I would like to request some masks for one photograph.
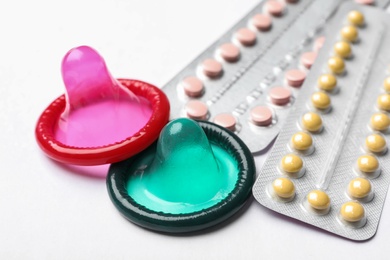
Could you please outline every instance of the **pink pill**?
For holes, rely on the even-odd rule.
[[[286,0],[286,2],[291,3],[296,3],[300,0]]]
[[[303,83],[306,77],[306,73],[300,70],[296,69],[290,69],[292,70],[288,70],[285,74],[285,78],[287,82],[290,86],[296,87],[300,87]]]
[[[192,97],[198,97],[202,95],[203,93],[204,87],[202,81],[196,77],[190,76],[192,77],[187,77],[181,82],[181,86],[182,86],[184,91],[187,96]]]
[[[265,10],[270,14],[274,16],[281,16],[283,13],[285,7],[284,4],[278,1],[274,0],[270,0],[265,3]]]
[[[256,40],[256,35],[254,32],[247,28],[242,28],[238,30],[235,35],[236,38],[242,45],[247,46],[251,46],[255,44]]]
[[[325,42],[325,37],[323,36],[316,38],[316,40],[315,40],[313,48],[314,52],[318,52],[323,46]]]
[[[257,29],[261,31],[265,31],[269,30],[272,24],[272,21],[270,16],[263,14],[256,14],[252,19],[252,23]]]
[[[222,72],[222,64],[217,61],[213,59],[207,59],[203,61],[202,66],[203,71],[206,76],[213,78],[220,76]]]
[[[305,67],[309,70],[314,63],[316,59],[317,55],[317,53],[315,52],[305,52],[307,53],[303,53],[300,60],[304,67]]]
[[[375,2],[375,0],[355,0],[356,3],[366,5],[373,5]]]
[[[238,47],[233,44],[229,43],[225,43],[227,44],[224,44],[219,47],[219,51],[221,56],[224,60],[229,62],[233,62],[237,61],[240,55],[240,51]]]
[[[186,104],[185,109],[187,116],[192,119],[204,120],[207,119],[208,113],[208,108],[206,104],[200,101],[196,100],[191,100]]]
[[[291,92],[289,89],[282,87],[275,87],[271,89],[269,93],[269,97],[271,101],[273,104],[282,106],[288,104],[290,101],[292,93]]]
[[[232,131],[236,130],[235,129],[236,124],[236,120],[234,116],[228,113],[224,113],[217,115],[214,119],[214,123],[215,123]]]
[[[272,110],[265,106],[257,106],[252,109],[250,113],[251,115],[251,119],[254,124],[260,126],[269,126],[272,122]]]

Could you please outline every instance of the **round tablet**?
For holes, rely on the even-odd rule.
[[[257,106],[252,109],[250,115],[251,113],[251,119],[254,124],[260,126],[269,126],[272,122],[272,113],[271,109],[265,106]]]
[[[281,161],[281,169],[286,172],[289,173],[298,173],[303,167],[303,163],[302,159],[298,156],[294,154],[289,154],[285,156],[284,156]]]
[[[313,106],[318,109],[323,110],[324,110],[330,107],[331,103],[331,101],[329,95],[323,92],[315,92],[311,97],[311,101]]]
[[[348,194],[352,197],[357,199],[361,199],[367,197],[370,193],[372,188],[371,187],[371,182],[368,180],[367,179],[358,177],[358,178],[351,180],[348,186]]]
[[[380,131],[384,131],[388,129],[390,125],[390,119],[388,115],[384,113],[378,112],[380,113],[375,113],[375,114],[371,116],[370,123],[371,127],[375,130]]]
[[[311,67],[314,63],[317,57],[317,53],[315,52],[306,52],[304,53],[303,53],[300,59],[302,65],[308,69],[312,68]]]
[[[354,10],[352,11],[350,11],[348,15],[348,21],[353,25],[359,26],[363,25],[365,20],[364,16],[361,12]]]
[[[379,166],[379,163],[376,157],[372,155],[363,155],[359,157],[357,161],[358,169],[363,172],[366,173],[372,173],[378,170]]]
[[[285,74],[285,78],[287,82],[290,86],[296,87],[300,87],[303,83],[306,77],[306,73],[300,70],[296,69],[290,69],[292,70],[288,70]]]
[[[334,50],[335,54],[342,58],[346,58],[350,57],[352,53],[352,49],[349,43],[348,43],[344,41],[339,41],[341,42],[337,42],[334,46]]]
[[[345,64],[343,59],[339,57],[333,57],[328,60],[328,67],[330,70],[332,72],[336,74],[342,74],[344,72],[345,68]]]
[[[351,25],[349,25],[344,27],[343,27],[340,33],[342,39],[347,41],[352,42],[356,41],[358,38],[358,31],[356,27]]]
[[[366,5],[371,5],[375,3],[375,0],[355,0],[356,3]]]
[[[272,184],[273,190],[276,195],[282,198],[287,199],[292,198],[295,194],[295,188],[294,184],[291,180],[287,178],[282,177],[274,180]]]
[[[384,80],[383,85],[383,87],[385,91],[389,93],[390,91],[390,77],[388,77]]]
[[[247,28],[241,28],[236,32],[235,37],[242,45],[247,46],[251,46],[255,44],[256,40],[256,35],[254,32]]]
[[[265,3],[265,10],[270,14],[274,16],[281,16],[283,13],[285,6],[281,2],[274,0],[270,0]]]
[[[234,116],[228,113],[224,113],[217,115],[214,119],[214,123],[215,123],[232,131],[235,131],[236,124],[236,120]]]
[[[343,204],[340,210],[340,214],[342,218],[346,221],[351,222],[357,222],[363,219],[365,214],[364,208],[363,207],[359,202],[355,202],[351,201]]]
[[[258,30],[262,31],[266,31],[270,29],[272,24],[272,20],[270,16],[269,15],[261,14],[256,14],[252,19],[252,23]]]
[[[305,151],[309,150],[312,146],[313,142],[311,135],[307,133],[303,132],[296,132],[292,137],[291,141],[292,147],[296,150],[301,151]]]
[[[325,210],[329,208],[330,204],[330,199],[328,195],[324,191],[318,190],[314,190],[310,192],[307,197],[307,201],[312,208],[319,210]]]
[[[225,61],[230,62],[234,62],[238,60],[240,55],[240,51],[238,47],[235,45],[231,43],[225,43],[219,47],[219,52],[221,56]]]
[[[202,120],[207,119],[208,112],[208,108],[206,104],[200,101],[196,100],[191,100],[186,104],[185,109],[186,113],[189,118],[194,119]]]
[[[330,74],[322,74],[318,79],[318,87],[323,90],[328,91],[332,91],[337,85],[337,79],[334,75]]]
[[[190,97],[198,97],[202,95],[204,88],[202,81],[196,77],[190,76],[191,77],[186,77],[181,83],[181,85],[186,95]]]
[[[222,64],[217,61],[213,59],[207,59],[203,61],[202,66],[203,71],[206,76],[213,78],[220,76],[222,72]]]
[[[301,121],[302,125],[303,128],[308,131],[312,132],[316,132],[320,130],[322,126],[322,121],[321,116],[316,113],[312,112],[307,112],[309,113],[304,114]]]
[[[387,146],[385,138],[382,135],[378,134],[370,134],[366,139],[365,143],[368,150],[375,153],[379,153],[384,152]]]
[[[390,94],[382,94],[378,97],[377,102],[378,108],[382,110],[389,111],[390,111]]]
[[[270,99],[273,104],[282,106],[288,104],[290,101],[292,93],[291,92],[289,89],[282,87],[275,87],[270,90],[268,96],[269,94]]]
[[[325,42],[325,37],[323,36],[321,36],[317,38],[316,39],[313,46],[313,50],[316,52],[318,52],[323,46]]]

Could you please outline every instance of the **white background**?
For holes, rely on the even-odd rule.
[[[2,1],[0,8],[0,220],[0,259],[114,259],[321,259],[384,259],[389,251],[390,231],[390,199],[386,202],[377,234],[373,239],[362,243],[353,242],[271,212],[252,199],[246,208],[228,222],[206,231],[190,235],[173,236],[152,232],[141,228],[125,220],[117,211],[109,199],[106,189],[104,176],[92,177],[78,172],[88,173],[91,169],[74,169],[60,165],[48,159],[40,150],[35,142],[34,131],[36,120],[45,107],[64,91],[60,70],[61,59],[69,49],[81,45],[91,45],[104,57],[111,72],[116,77],[124,77],[144,80],[161,87],[180,70],[259,2],[255,0],[201,0],[193,1],[173,0],[157,1],[126,0],[106,1],[97,0],[35,1]],[[259,167],[264,156],[257,161]]]

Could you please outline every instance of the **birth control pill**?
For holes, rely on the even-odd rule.
[[[313,50],[316,52],[318,52],[323,46],[325,42],[325,37],[323,36],[321,36],[317,38],[316,39],[313,46]]]
[[[313,141],[311,135],[307,133],[303,132],[297,132],[292,136],[291,143],[293,149],[300,151],[305,151],[309,150],[312,146],[313,145]]]
[[[319,131],[322,127],[322,120],[320,115],[316,113],[312,112],[306,112],[308,113],[304,114],[301,120],[301,124],[304,129],[311,132],[315,132]]]
[[[353,25],[359,26],[363,25],[365,20],[364,16],[361,12],[354,10],[350,12],[349,11],[348,17],[348,21]]]
[[[382,94],[378,97],[377,101],[377,105],[379,109],[387,111],[390,111],[390,94]]]
[[[384,80],[383,85],[383,87],[385,91],[389,93],[390,91],[390,77],[388,77]]]
[[[353,198],[357,199],[361,199],[367,197],[370,193],[372,189],[370,181],[364,178],[359,177],[350,181],[349,185],[348,186],[348,194]]]
[[[363,207],[359,202],[351,201],[349,202],[347,202],[342,205],[340,210],[340,214],[343,220],[350,222],[357,222],[363,219],[365,215],[365,211]]]
[[[322,74],[318,79],[318,87],[323,90],[328,91],[332,91],[337,85],[337,80],[335,76],[331,74]]]
[[[230,130],[231,131],[235,131],[236,125],[236,120],[234,116],[228,113],[224,113],[217,115],[214,119],[214,123],[215,123]]]
[[[191,100],[186,104],[185,109],[186,114],[189,118],[194,119],[203,120],[207,119],[208,113],[208,108],[206,104],[200,101],[196,100]]]
[[[285,74],[285,78],[288,84],[289,85],[295,87],[300,87],[303,83],[306,77],[306,73],[300,70],[296,69],[290,69],[292,70],[288,70]]]
[[[251,111],[251,119],[254,124],[258,126],[267,126],[271,125],[272,121],[272,113],[271,109],[266,106],[255,106]]]
[[[376,114],[372,115],[370,121],[370,125],[372,128],[373,129],[377,131],[384,131],[388,129],[390,125],[390,119],[388,115],[384,113],[378,112],[380,113],[374,113]]]
[[[240,55],[240,51],[238,47],[235,45],[231,43],[225,43],[219,47],[219,52],[221,56],[225,61],[230,62],[234,62],[238,60]]]
[[[378,134],[370,134],[366,139],[365,143],[368,150],[375,153],[380,153],[385,151],[387,146],[385,138],[382,135]]]
[[[358,158],[357,163],[358,168],[361,172],[368,173],[373,173],[378,170],[379,166],[379,163],[376,157],[372,155],[363,155]]]
[[[288,104],[290,101],[292,94],[290,90],[286,88],[282,87],[274,87],[269,91],[269,95],[268,93],[270,99],[273,104],[281,106]]]
[[[375,0],[355,0],[356,3],[366,5],[371,5],[375,3]]]
[[[255,44],[256,40],[256,35],[254,32],[247,28],[241,28],[236,32],[235,37],[242,45],[247,46],[251,46]]]
[[[351,42],[355,42],[358,38],[358,31],[356,27],[351,25],[350,25],[343,27],[340,33],[342,39]]]
[[[300,59],[301,63],[305,68],[310,69],[311,67],[314,63],[317,57],[317,53],[315,52],[305,52],[307,53],[303,53]]]
[[[324,191],[318,190],[312,190],[307,196],[307,201],[311,207],[317,210],[325,210],[329,208],[330,204],[330,199],[328,195]]]
[[[329,108],[331,104],[331,101],[329,95],[323,92],[316,92],[311,96],[311,100],[313,107],[318,108],[316,109],[324,110]]]
[[[352,53],[352,49],[349,43],[348,43],[344,41],[339,41],[341,42],[337,42],[334,46],[334,50],[335,54],[342,58],[346,58],[350,57]]]
[[[342,74],[344,72],[345,68],[345,64],[343,59],[339,57],[335,56],[337,57],[331,57],[328,61],[328,67],[330,70],[332,72],[336,74]]]
[[[202,66],[203,71],[206,76],[213,78],[215,78],[221,75],[222,71],[222,64],[217,61],[213,59],[207,59],[203,61]]]
[[[289,179],[287,178],[282,177],[275,179],[272,184],[272,187],[274,192],[277,196],[281,198],[286,199],[292,198],[295,194],[295,186],[293,182]]]
[[[272,20],[270,16],[265,14],[256,14],[252,19],[252,23],[258,30],[262,31],[266,31],[270,29],[272,24]]]
[[[270,14],[274,16],[281,16],[283,13],[285,6],[281,2],[274,0],[270,0],[265,3],[265,10]]]
[[[288,154],[283,157],[280,164],[282,170],[287,173],[293,173],[293,174],[297,173],[302,170],[303,166],[303,162],[301,158],[298,156],[294,154]]]
[[[184,91],[187,96],[192,97],[198,97],[202,95],[204,88],[202,81],[196,77],[191,77],[193,76],[185,78],[181,83],[181,87],[182,86]]]

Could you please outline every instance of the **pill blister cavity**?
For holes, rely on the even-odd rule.
[[[380,173],[379,162],[377,158],[374,155],[368,154],[364,155],[361,155],[357,160],[357,169],[360,174],[368,178],[374,178],[378,177]]]
[[[342,39],[346,41],[352,42],[356,42],[358,39],[358,31],[356,27],[351,25],[349,25],[342,28],[340,34]]]
[[[370,135],[366,137],[365,144],[367,150],[373,153],[382,154],[386,152],[387,150],[387,145],[386,140],[383,135],[379,134],[380,133],[376,133],[374,134],[370,134]]]
[[[298,152],[306,155],[310,154],[314,152],[314,148],[312,136],[308,133],[304,132],[300,131],[302,132],[298,132],[293,135],[290,142],[290,145],[292,149]]]
[[[301,64],[307,69],[310,69],[314,63],[317,57],[317,52],[306,52],[302,54],[300,60]]]
[[[344,73],[345,69],[345,63],[343,59],[339,57],[335,56],[336,57],[331,57],[328,61],[328,67],[331,72],[339,75]]]
[[[360,26],[364,25],[365,21],[365,17],[364,16],[361,12],[355,10],[348,12],[348,20],[351,25]]]
[[[383,88],[388,94],[390,91],[390,77],[388,77],[384,80],[383,84]]]
[[[181,85],[185,94],[189,97],[201,97],[204,92],[204,87],[203,83],[200,79],[196,77],[190,76],[191,77],[186,77],[181,83]]]
[[[240,43],[245,46],[251,46],[255,44],[256,42],[256,33],[247,28],[240,28],[235,34],[235,39]]]
[[[237,122],[235,117],[232,114],[228,113],[222,113],[215,116],[213,122],[229,130],[234,132],[236,129]]]
[[[240,51],[238,47],[235,45],[231,43],[226,43],[222,45],[221,45],[218,50],[220,55],[225,61],[230,62],[235,62],[239,59],[240,55]]]
[[[370,119],[370,125],[373,130],[380,131],[387,131],[390,125],[390,119],[388,115],[384,113],[379,112],[372,115]]]
[[[336,88],[337,84],[337,78],[332,74],[322,74],[318,79],[318,88],[322,90],[330,92],[334,90]]]
[[[264,6],[266,12],[267,12],[272,15],[276,17],[278,17],[282,16],[285,8],[285,6],[282,2],[274,0],[270,0],[266,2]]]
[[[280,106],[284,106],[290,103],[291,98],[292,96],[292,92],[288,88],[282,87],[273,87],[269,92],[268,94],[269,98],[274,105]]]
[[[390,94],[382,94],[378,97],[377,101],[377,105],[379,109],[385,111],[390,112]]]
[[[285,78],[289,86],[296,87],[300,87],[303,83],[306,77],[306,73],[304,71],[297,69],[292,69],[285,72]]]
[[[283,202],[288,202],[292,200],[295,196],[295,186],[293,182],[288,178],[284,177],[279,177],[272,182],[272,189],[270,189],[271,196],[276,199]]]
[[[213,78],[217,78],[220,76],[221,76],[223,70],[222,65],[222,64],[217,61],[213,59],[207,59],[202,62],[201,67],[204,74],[208,77]]]
[[[314,108],[322,112],[327,112],[330,110],[331,106],[331,100],[328,94],[327,94],[323,92],[317,92],[311,95],[311,103]]]
[[[326,38],[323,36],[319,36],[321,37],[316,38],[313,46],[313,50],[314,52],[318,52],[323,46],[325,42]]]
[[[252,24],[260,31],[267,31],[271,28],[272,24],[272,20],[270,16],[265,14],[256,14],[252,19]]]
[[[366,223],[365,210],[364,208],[359,202],[355,201],[350,201],[343,204],[340,209],[339,216],[340,219],[342,224],[349,227],[354,228],[359,228],[363,227]]]
[[[337,42],[334,46],[334,53],[338,56],[342,58],[347,58],[351,57],[352,53],[352,49],[350,44],[349,43],[344,41],[339,41],[341,42]]]
[[[322,129],[322,119],[320,115],[314,112],[306,112],[302,117],[301,121],[301,125],[303,129],[313,133],[317,133],[321,131]]]
[[[328,195],[325,191],[319,190],[313,190],[308,193],[304,202],[304,207],[311,213],[313,213],[319,215],[324,215],[328,213],[330,209],[330,203],[331,203],[330,199]]]
[[[284,156],[281,160],[279,167],[282,173],[292,178],[299,178],[303,176],[305,172],[305,170],[303,161],[300,156],[292,153]]]
[[[360,201],[364,202],[368,202],[372,200],[374,195],[371,182],[368,179],[360,177],[359,177],[352,179],[349,183],[347,189],[347,193],[351,199],[359,200]]]
[[[273,115],[272,111],[269,107],[265,106],[257,106],[253,108],[250,113],[251,117],[251,121],[254,125],[259,126],[266,127],[264,126],[269,126],[272,124],[273,120]]]
[[[198,100],[192,100],[188,102],[187,103],[185,107],[185,112],[187,117],[192,119],[205,120],[208,118],[208,109],[207,105],[203,102]]]

